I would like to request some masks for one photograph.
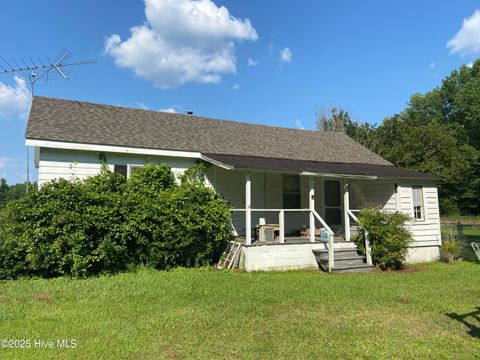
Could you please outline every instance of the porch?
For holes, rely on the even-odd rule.
[[[232,207],[232,226],[236,241],[242,245],[240,260],[240,266],[248,271],[261,270],[280,270],[306,268],[319,268],[314,252],[325,252],[327,256],[326,270],[332,272],[339,263],[337,252],[347,249],[354,251],[358,250],[356,244],[351,241],[356,230],[358,206],[367,203],[365,199],[369,197],[375,184],[374,179],[363,177],[335,177],[312,174],[302,174],[242,171],[228,171],[218,168],[215,172],[213,185],[223,193],[233,206],[241,202],[242,207]],[[393,193],[393,187],[383,185],[376,190],[387,191],[379,197],[390,199]],[[271,238],[258,236],[261,228],[271,228]],[[364,260],[366,265],[371,265],[370,250]],[[237,192],[225,185],[236,183]],[[243,196],[239,196],[239,182],[243,191]],[[268,205],[282,205],[282,207],[269,208]],[[356,208],[351,208],[352,202]]]

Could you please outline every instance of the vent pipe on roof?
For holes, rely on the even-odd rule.
[[[193,115],[193,111],[191,110],[187,110],[186,114],[187,112],[187,115]]]

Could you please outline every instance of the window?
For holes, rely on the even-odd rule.
[[[130,178],[135,171],[145,166],[141,165],[128,165],[128,178]]]
[[[127,165],[114,165],[114,173],[117,173],[125,177],[127,177]]]
[[[282,181],[283,183],[283,208],[288,209],[301,209],[301,202],[300,181],[300,177],[296,175],[283,175]]]
[[[424,218],[423,201],[423,191],[422,186],[412,186],[413,204],[414,219],[417,220],[423,220]]]

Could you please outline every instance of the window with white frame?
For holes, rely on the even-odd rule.
[[[144,165],[128,165],[128,178],[130,178],[135,171],[139,169],[144,167]]]
[[[413,206],[414,219],[417,220],[423,220],[424,218],[424,213],[423,194],[423,190],[422,186],[420,186],[414,185],[413,187],[412,185]]]

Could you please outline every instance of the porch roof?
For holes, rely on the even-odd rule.
[[[432,174],[417,172],[412,170],[396,167],[392,165],[383,165],[364,163],[348,163],[330,162],[299,160],[280,158],[238,155],[226,154],[202,153],[205,160],[228,169],[248,169],[274,171],[283,171],[296,172],[301,174],[324,175],[355,176],[385,178],[400,178],[431,180],[441,180],[441,177]]]

